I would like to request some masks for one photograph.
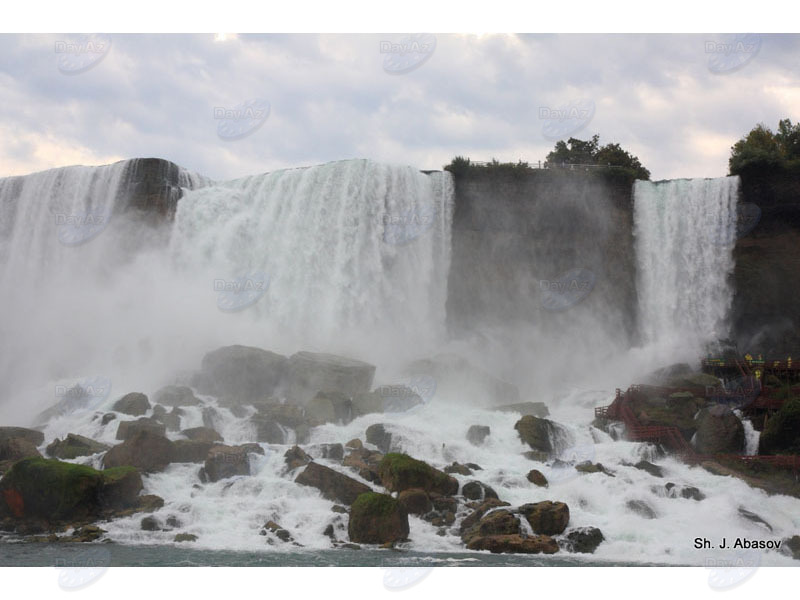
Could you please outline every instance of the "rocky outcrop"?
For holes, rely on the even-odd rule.
[[[561,428],[552,421],[530,415],[525,415],[514,426],[521,440],[529,445],[533,450],[550,454],[555,451],[553,441],[559,434]]]
[[[112,408],[113,411],[119,412],[133,416],[140,416],[145,414],[151,407],[147,397],[144,393],[133,392],[126,395],[116,401]]]
[[[360,476],[368,481],[380,482],[379,467],[380,463],[384,456],[381,452],[377,452],[364,448],[355,448],[343,460],[343,466],[354,468],[358,472]]]
[[[44,443],[44,435],[41,431],[20,427],[6,426],[4,427],[0,427],[0,441],[11,438],[20,438],[25,440],[38,447]]]
[[[568,506],[562,502],[543,501],[531,504],[525,504],[519,507],[519,512],[528,522],[535,533],[545,535],[557,535],[563,533],[569,522],[570,515]]]
[[[472,481],[465,483],[461,491],[462,495],[469,500],[478,501],[494,498],[498,498],[498,496],[494,489],[487,485],[479,481]]]
[[[34,444],[24,438],[11,437],[7,438],[0,438],[0,476],[16,462],[25,458],[40,457],[40,453]]]
[[[368,392],[372,385],[376,367],[361,361],[331,354],[301,351],[291,356],[288,361],[287,370],[287,384],[289,397],[295,401],[304,404],[311,400],[320,392],[339,392],[349,397]]]
[[[379,466],[379,476],[384,487],[390,491],[401,491],[414,488],[419,488],[429,492],[433,492],[443,495],[455,495],[458,491],[459,485],[456,479],[422,461],[416,460],[405,454],[391,453],[385,455]]]
[[[166,429],[165,425],[153,419],[144,417],[134,421],[121,421],[118,426],[116,439],[125,441],[131,438],[139,432],[146,431],[158,436],[166,437]]]
[[[467,440],[473,445],[478,446],[482,445],[487,437],[489,436],[491,431],[489,426],[475,425],[469,426],[466,436]]]
[[[258,412],[249,419],[256,429],[256,441],[273,444],[283,444],[287,442],[287,432],[292,429],[295,433],[295,441],[299,443],[305,443],[308,439],[310,429],[304,408],[288,403],[280,403],[276,401],[266,401],[253,404]]]
[[[212,442],[222,442],[223,440],[222,436],[214,429],[206,427],[195,427],[197,428],[192,428],[181,431],[182,435],[186,436],[186,438],[193,441]]]
[[[184,386],[169,385],[158,390],[154,396],[154,401],[158,404],[171,407],[196,406],[200,404],[200,400],[195,396],[191,388]]]
[[[369,426],[365,433],[367,443],[373,444],[384,454],[389,452],[391,448],[392,434],[386,430],[385,424],[380,423]]]
[[[202,360],[201,371],[195,379],[196,386],[200,393],[216,396],[224,403],[230,405],[253,404],[274,396],[283,382],[288,364],[287,357],[259,348],[237,345],[220,348],[206,354]]]
[[[204,464],[202,479],[203,475],[209,482],[216,482],[222,479],[238,476],[243,476],[250,475],[250,468],[247,448],[239,446],[215,445],[209,451]]]
[[[359,495],[352,504],[348,528],[348,533],[351,543],[385,544],[406,540],[409,533],[409,526],[407,513],[399,501],[385,494],[381,494],[370,491]]]
[[[152,418],[156,421],[164,425],[168,431],[175,432],[179,431],[181,427],[181,416],[183,416],[183,412],[181,408],[176,406],[169,412],[161,405],[155,405],[153,408]]]
[[[495,510],[490,510],[468,527],[462,527],[461,539],[470,548],[472,542],[479,538],[501,535],[518,535],[520,532],[520,522],[518,517],[511,512],[513,511],[500,508]]]
[[[317,488],[325,498],[346,505],[352,504],[358,496],[371,491],[369,486],[330,468],[319,464],[311,461],[294,481],[299,484]]]
[[[161,472],[175,459],[174,443],[163,436],[146,429],[135,433],[121,444],[111,448],[103,457],[103,465],[105,469],[124,466],[132,466],[146,472]]]
[[[742,453],[745,448],[745,441],[744,428],[740,420],[729,408],[722,406],[714,406],[701,411],[697,418],[697,431],[694,443],[698,454],[711,454]]]
[[[353,416],[352,402],[349,396],[341,392],[333,391],[322,391],[317,393],[315,397],[309,401],[306,407],[306,415],[311,426],[316,426],[328,423],[334,423],[347,424],[352,420]]]
[[[180,463],[204,463],[210,450],[215,444],[214,442],[187,440],[177,440],[173,442],[174,453],[173,456],[173,462]]]
[[[63,440],[57,439],[47,446],[46,453],[50,456],[61,459],[73,459],[81,456],[85,456],[108,451],[111,447],[86,437],[70,433]]]
[[[420,515],[424,515],[432,511],[434,507],[428,495],[424,490],[415,488],[402,491],[398,496],[398,501],[408,514]]]
[[[566,551],[577,553],[594,553],[597,548],[605,539],[602,533],[598,528],[592,527],[583,527],[571,530],[565,534],[562,545]]]
[[[311,462],[312,458],[301,448],[299,446],[295,445],[284,453],[284,460],[289,471],[290,471],[307,464]]]

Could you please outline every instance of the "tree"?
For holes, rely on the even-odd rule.
[[[793,125],[790,119],[784,119],[779,121],[777,133],[773,133],[765,124],[759,123],[749,133],[734,144],[731,148],[731,155],[729,159],[729,170],[731,175],[741,174],[745,170],[756,168],[762,169],[783,168],[791,167],[800,163],[800,123]]]
[[[547,155],[547,162],[556,165],[569,164],[607,166],[620,168],[635,179],[641,179],[650,180],[650,171],[644,168],[638,158],[626,151],[618,143],[611,143],[600,147],[598,135],[593,135],[591,139],[587,141],[571,138],[567,142],[561,141],[557,142],[554,150]]]

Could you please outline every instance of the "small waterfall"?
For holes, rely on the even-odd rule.
[[[634,215],[638,266],[639,318],[640,330],[646,342],[673,345],[696,349],[706,342],[727,337],[728,331],[727,317],[732,300],[732,290],[729,279],[734,267],[732,252],[736,235],[736,209],[739,186],[739,177],[724,177],[712,179],[675,180],[659,182],[636,181],[634,189],[635,203]]]

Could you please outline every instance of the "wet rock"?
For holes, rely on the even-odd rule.
[[[360,439],[356,438],[355,438],[345,443],[345,447],[349,449],[359,449],[363,448],[363,444]]]
[[[539,470],[534,469],[529,471],[526,477],[528,481],[540,487],[548,487],[548,482],[546,478]]]
[[[549,420],[529,415],[522,417],[514,426],[518,433],[521,440],[526,443],[535,451],[551,454],[555,450],[552,441],[559,433],[560,427],[556,424]]]
[[[261,535],[266,535],[269,531],[282,542],[292,542],[294,540],[289,531],[282,527],[274,521],[270,520],[262,527]]]
[[[134,466],[146,472],[158,472],[164,470],[174,459],[174,444],[161,434],[155,433],[148,429],[143,429],[134,433],[121,444],[111,448],[103,457],[103,464],[105,469],[121,466]]]
[[[203,463],[206,459],[210,450],[215,444],[211,442],[187,440],[178,440],[173,442],[174,452],[174,458],[173,462],[180,463]]]
[[[471,481],[463,485],[462,491],[462,495],[469,500],[483,500],[493,498],[498,498],[497,493],[489,486],[479,481]]]
[[[646,519],[656,519],[657,515],[653,508],[649,504],[644,501],[638,500],[630,500],[626,502],[626,507],[633,512]]]
[[[541,402],[523,402],[520,403],[505,405],[493,408],[493,410],[504,412],[511,412],[518,413],[522,416],[532,416],[540,418],[544,418],[549,416],[549,410],[545,403]]]
[[[158,422],[164,424],[168,431],[175,432],[179,431],[181,426],[181,416],[183,416],[183,411],[178,407],[173,407],[172,411],[168,412],[162,405],[154,405],[152,418]]]
[[[738,418],[729,408],[717,405],[701,411],[697,418],[697,430],[695,440],[695,446],[699,454],[711,454],[740,453],[744,451],[745,445],[744,427]]]
[[[46,453],[50,456],[61,459],[74,459],[80,456],[87,456],[109,450],[110,446],[82,436],[70,433],[64,440],[57,439],[47,446]]]
[[[343,506],[339,505],[334,505],[331,509],[333,512],[341,514],[347,514],[348,512],[347,508]]]
[[[210,449],[204,465],[204,472],[209,482],[215,482],[219,480],[236,476],[245,476],[250,475],[250,467],[246,449],[239,446],[215,445]]]
[[[181,431],[181,434],[185,436],[190,440],[194,441],[211,442],[222,442],[223,440],[222,436],[215,430],[207,427],[195,427],[197,428],[192,428]]]
[[[23,438],[2,438],[0,441],[0,475],[12,467],[14,463],[21,459],[41,456],[36,446],[29,441]]]
[[[423,399],[411,388],[403,384],[397,384],[395,385],[386,385],[375,388],[371,393],[372,397],[376,398],[381,410],[372,412],[383,412],[388,413],[405,412],[423,403]]]
[[[445,496],[435,493],[431,493],[429,496],[435,510],[443,512],[450,512],[455,513],[458,509],[458,502],[456,498],[449,496]]]
[[[385,455],[379,466],[379,473],[383,486],[390,491],[401,491],[413,488],[420,488],[428,492],[434,492],[444,495],[454,495],[458,493],[459,484],[457,480],[451,476],[405,454],[390,453]]]
[[[638,469],[643,470],[647,472],[654,477],[663,478],[663,469],[656,465],[645,460],[642,460],[632,466]]]
[[[468,476],[472,474],[472,470],[468,466],[455,462],[450,465],[444,468],[444,472],[450,474],[458,474]]]
[[[135,421],[124,421],[120,422],[117,430],[116,439],[125,441],[131,438],[138,433],[144,431],[156,435],[166,437],[166,427],[162,424],[151,418],[141,418]]]
[[[538,462],[546,462],[550,457],[549,453],[535,450],[530,450],[532,451],[527,451],[521,454],[527,459]]]
[[[518,534],[513,534],[509,535],[496,535],[473,538],[467,545],[467,548],[471,550],[487,550],[493,553],[550,554],[556,553],[559,549],[558,545],[554,539],[548,536],[542,535],[538,536],[524,537]]]
[[[589,461],[585,461],[574,466],[579,473],[588,474],[597,473],[601,473],[614,478],[614,474],[609,471],[600,463],[592,463]]]
[[[173,541],[178,543],[187,542],[193,542],[197,541],[198,537],[196,535],[187,533],[180,533],[175,536]]]
[[[376,367],[361,361],[331,354],[302,351],[289,357],[287,369],[288,396],[303,405],[314,398],[319,391],[339,392],[349,397],[368,392],[371,387]]]
[[[286,357],[259,348],[237,345],[220,348],[206,354],[202,361],[200,376],[196,381],[199,392],[215,396],[224,404],[235,405],[252,404],[273,396],[282,385],[287,372],[288,362]]]
[[[490,511],[479,519],[469,527],[462,529],[461,539],[469,547],[470,542],[475,539],[489,536],[502,535],[511,535],[520,533],[520,520],[510,510],[500,509]]]
[[[341,392],[331,391],[319,391],[314,398],[310,400],[306,406],[306,413],[310,426],[316,426],[328,423],[334,423],[347,424],[352,420],[353,414],[352,403],[349,396]]]
[[[307,441],[310,429],[308,420],[305,411],[302,407],[286,403],[281,403],[273,401],[255,403],[257,414],[253,415],[250,419],[257,429],[257,441],[274,444],[281,444],[286,443],[287,438],[286,434],[288,430],[294,430],[296,443],[303,443]]]
[[[605,539],[602,533],[598,528],[592,527],[584,527],[573,529],[566,533],[563,543],[564,549],[570,552],[579,553],[594,553],[597,548]]]
[[[670,481],[664,486],[669,497],[677,497],[679,496],[686,499],[690,499],[698,501],[704,500],[706,496],[697,488],[692,486],[684,486],[680,488]]]
[[[112,413],[107,413],[105,414],[104,414],[101,420],[101,424],[104,426],[106,425],[117,418],[116,414]]]
[[[360,476],[369,481],[380,482],[380,477],[378,471],[380,463],[384,456],[382,453],[364,448],[352,450],[344,459],[342,465],[353,468],[357,470]]]
[[[529,523],[534,533],[545,535],[555,535],[563,533],[569,522],[570,515],[568,506],[562,502],[543,501],[531,504],[525,504],[519,507],[519,512]]]
[[[351,403],[353,414],[353,418],[369,414],[383,413],[383,400],[379,394],[371,392],[363,392],[353,395]]]
[[[183,386],[168,385],[157,391],[154,396],[154,401],[158,404],[171,407],[194,406],[201,404],[200,400],[195,396],[191,388]]]
[[[490,426],[475,425],[469,426],[466,436],[468,441],[475,446],[479,446],[483,444],[485,440],[490,434]]]
[[[296,483],[319,489],[325,498],[348,505],[352,504],[359,495],[371,491],[367,485],[334,470],[314,462],[310,462],[305,468],[295,479]]]
[[[328,443],[320,445],[321,454],[322,458],[338,461],[342,461],[344,457],[344,446],[340,443]]]
[[[126,395],[116,401],[112,408],[113,411],[119,412],[133,416],[140,416],[145,414],[151,407],[150,403],[146,395],[142,393],[133,392]]]
[[[181,528],[183,526],[182,523],[176,515],[170,515],[166,521],[166,526],[175,529]]]
[[[482,517],[491,509],[510,506],[510,504],[496,499],[489,499],[477,506],[472,513],[463,519],[460,526],[460,532],[462,535],[472,527],[479,522]],[[434,505],[438,510],[439,508],[434,500]]]
[[[433,508],[433,504],[427,494],[424,490],[415,488],[402,491],[398,496],[398,501],[408,514],[421,515],[429,513]]]
[[[370,491],[359,496],[352,505],[348,527],[348,533],[350,542],[376,544],[383,544],[406,540],[409,532],[408,516],[399,501],[385,494],[380,494]]]
[[[366,439],[367,443],[373,444],[384,454],[388,453],[391,448],[392,435],[388,432],[383,424],[373,424],[366,429]]]
[[[750,511],[742,507],[738,507],[738,512],[741,516],[750,521],[758,524],[763,526],[771,532],[773,531],[772,526],[761,517],[757,514]]]
[[[25,440],[37,447],[43,444],[44,440],[44,434],[40,431],[19,427],[5,426],[7,427],[0,427],[0,441],[12,438],[20,438]]]
[[[800,535],[795,535],[790,538],[784,539],[784,544],[787,550],[790,554],[795,560],[800,560]]]
[[[155,517],[151,515],[143,518],[140,523],[140,529],[144,531],[160,531],[162,527],[160,521]]]
[[[284,460],[289,471],[290,471],[307,464],[311,462],[312,458],[301,448],[299,446],[295,445],[284,453]]]

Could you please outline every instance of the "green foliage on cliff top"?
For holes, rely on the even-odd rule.
[[[779,120],[778,131],[774,132],[761,122],[731,147],[731,155],[729,161],[729,170],[731,175],[737,175],[758,170],[786,170],[800,173],[800,123],[795,124],[789,119]]]
[[[769,419],[765,428],[760,437],[759,444],[759,454],[800,454],[800,399],[796,398],[785,402],[781,408],[773,417]]]

